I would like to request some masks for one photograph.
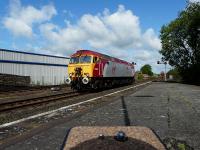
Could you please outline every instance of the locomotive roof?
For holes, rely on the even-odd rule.
[[[90,50],[78,50],[77,52],[72,55],[71,56],[71,57],[83,54],[88,55],[86,54],[91,55],[102,57],[106,59],[118,62],[127,64],[132,65],[132,64],[126,61],[113,57],[107,55],[97,52]]]

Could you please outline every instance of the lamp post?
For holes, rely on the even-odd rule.
[[[166,81],[167,81],[166,74],[166,68],[167,62],[166,61],[162,61],[161,63],[161,61],[157,61],[157,64],[164,64],[165,66],[164,79]]]

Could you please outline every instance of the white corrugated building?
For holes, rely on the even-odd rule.
[[[67,66],[69,62],[69,58],[65,57],[40,54],[25,52],[9,50],[4,49],[0,49],[0,73],[4,74],[8,74],[24,76],[30,76],[32,85],[55,85],[62,84],[64,83],[67,76]]]

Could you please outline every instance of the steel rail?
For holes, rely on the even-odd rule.
[[[81,93],[73,92],[70,92],[66,93],[60,93],[60,94],[44,96],[32,98],[20,100],[11,101],[9,102],[5,102],[0,104],[0,112],[3,112],[16,109],[30,106],[34,106],[40,104],[51,102],[54,102],[59,100],[73,97],[81,95],[79,94]]]

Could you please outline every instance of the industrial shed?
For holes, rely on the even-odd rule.
[[[33,85],[57,85],[65,83],[65,80],[67,76],[67,65],[69,62],[69,58],[65,57],[49,55],[33,53],[17,51],[2,49],[0,49],[0,74],[7,74],[25,76],[30,76],[30,84]]]

